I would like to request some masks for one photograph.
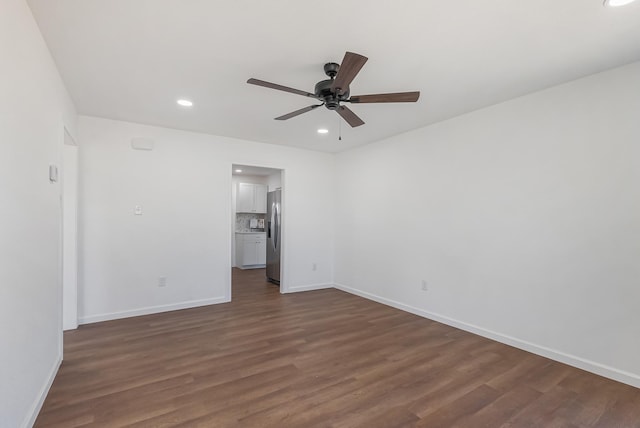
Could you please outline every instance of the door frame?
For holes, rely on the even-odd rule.
[[[249,162],[237,161],[230,162],[228,166],[229,170],[228,183],[228,196],[229,206],[227,224],[229,225],[227,238],[229,252],[227,274],[227,289],[225,297],[225,301],[232,301],[232,276],[231,278],[235,231],[234,204],[233,191],[233,165],[243,165],[260,168],[279,170],[281,175],[281,205],[286,207],[286,188],[286,168],[274,165],[256,164]],[[289,292],[288,271],[288,245],[287,238],[288,232],[287,211],[286,208],[282,210],[281,219],[282,226],[281,233],[281,255],[280,278],[280,293],[285,294]]]
[[[79,175],[79,146],[65,126],[61,157],[60,185],[61,207],[61,258],[62,296],[62,330],[75,330],[78,326],[78,229]],[[70,200],[70,193],[75,196]],[[71,151],[76,152],[70,156]]]

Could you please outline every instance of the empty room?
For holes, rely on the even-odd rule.
[[[1,149],[0,428],[141,427],[640,427],[640,0],[364,1],[0,0],[0,145]]]

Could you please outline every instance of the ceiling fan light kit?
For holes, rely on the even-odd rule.
[[[341,64],[331,62],[324,65],[324,72],[329,78],[316,83],[313,93],[300,90],[253,78],[248,79],[247,83],[296,94],[318,100],[322,104],[315,104],[275,118],[277,120],[287,120],[322,106],[337,112],[351,127],[362,126],[365,122],[361,119],[350,109],[341,103],[382,103],[405,102],[415,102],[419,99],[420,91],[393,93],[350,96],[350,85],[369,58],[347,51]]]

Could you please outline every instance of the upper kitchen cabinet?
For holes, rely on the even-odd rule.
[[[238,186],[236,211],[239,213],[266,213],[266,207],[267,185],[247,183],[239,183]]]

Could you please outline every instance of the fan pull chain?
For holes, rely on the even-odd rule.
[[[341,133],[341,129],[342,121],[339,117],[338,121],[339,123],[339,136],[338,140],[340,141],[342,140]]]

